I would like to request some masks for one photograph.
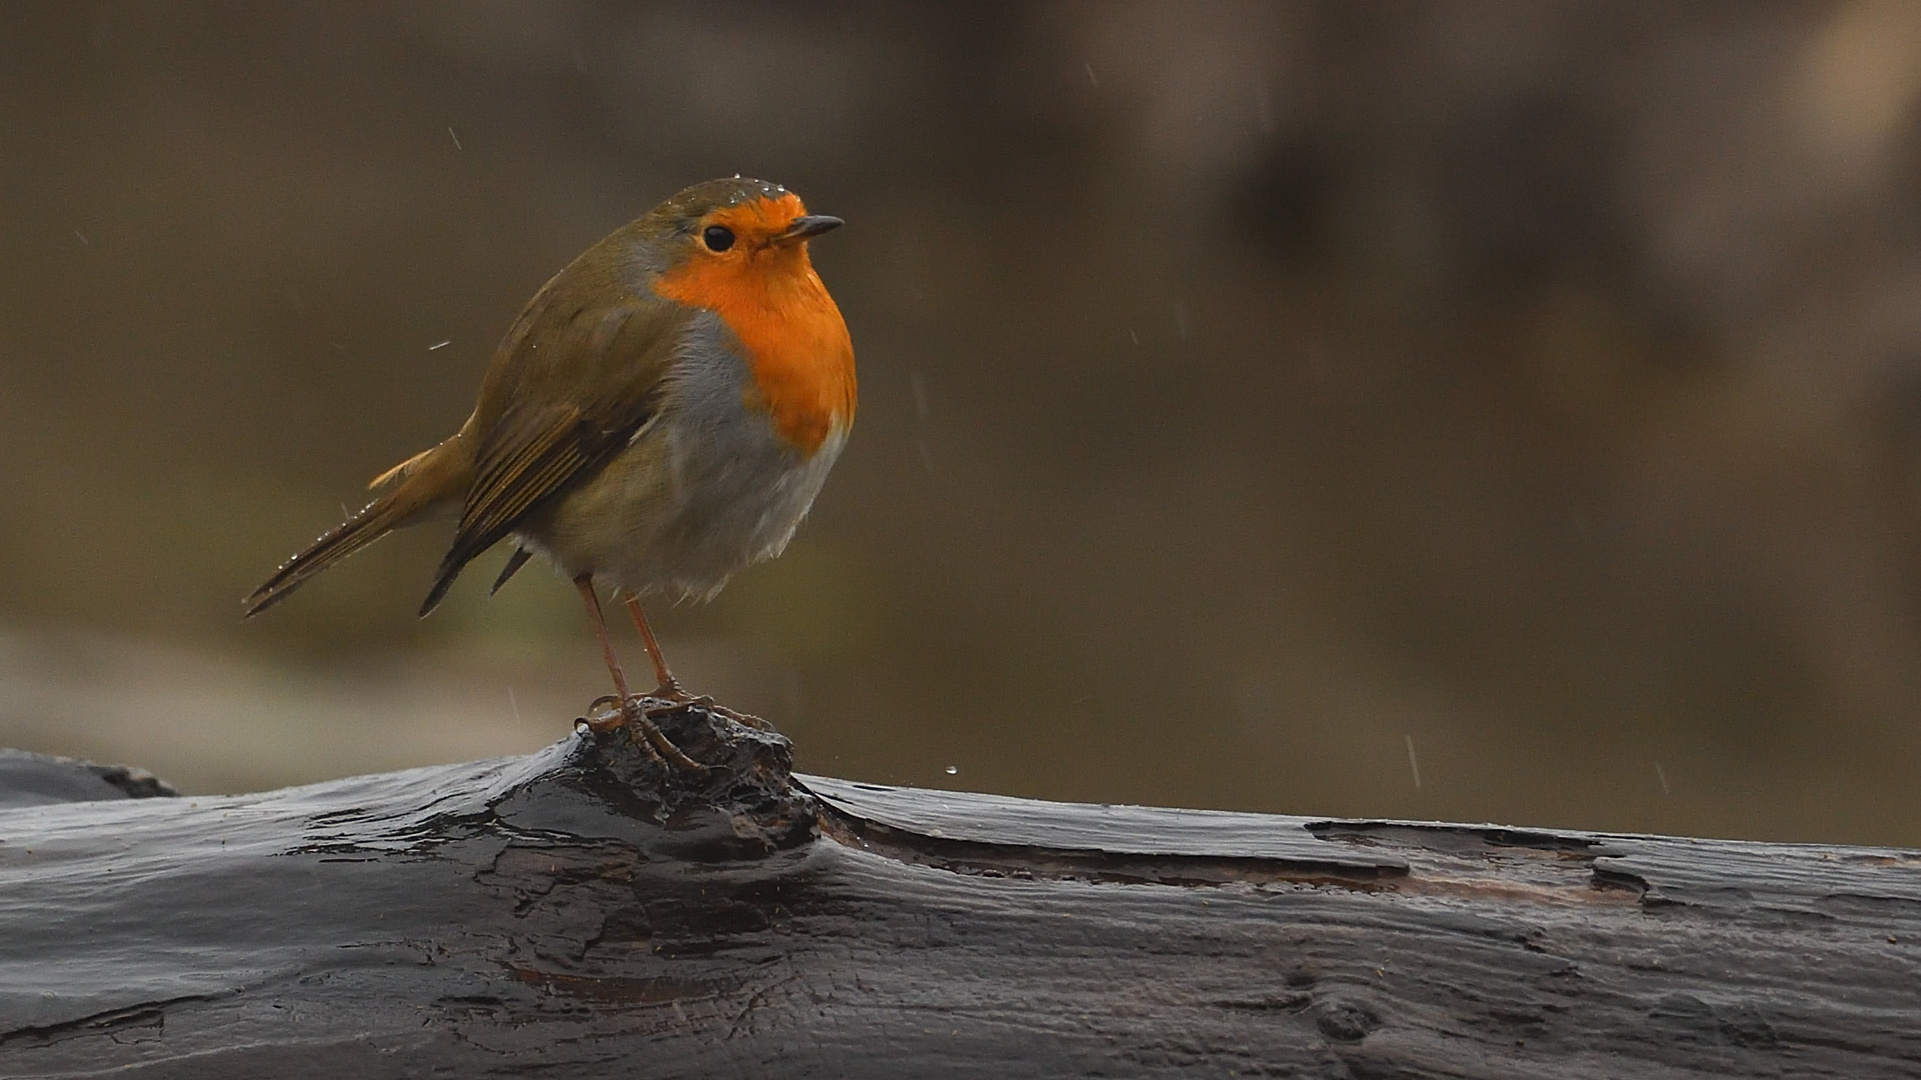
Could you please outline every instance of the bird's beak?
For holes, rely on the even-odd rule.
[[[843,225],[843,220],[836,217],[821,215],[806,215],[793,220],[788,228],[774,238],[775,242],[782,243],[804,240],[821,234]]]

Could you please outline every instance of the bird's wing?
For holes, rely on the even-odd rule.
[[[664,378],[692,311],[654,296],[633,294],[608,274],[577,264],[555,278],[536,296],[510,332],[484,382],[475,417],[475,472],[452,543],[420,612],[424,615],[435,607],[465,564],[511,533],[530,510],[596,471],[656,414]]]

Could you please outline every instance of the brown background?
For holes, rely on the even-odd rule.
[[[0,21],[0,744],[145,764],[193,791],[230,790],[531,748],[558,737],[604,679],[570,588],[533,571],[487,602],[499,554],[476,566],[433,619],[412,618],[444,536],[428,529],[383,543],[254,624],[238,621],[238,598],[341,513],[375,472],[450,433],[469,409],[480,369],[521,302],[578,250],[688,182],[734,171],[781,181],[851,224],[814,247],[857,340],[863,411],[843,462],[786,558],[743,575],[712,607],[661,611],[659,628],[688,682],[777,720],[815,772],[1044,797],[1921,845],[1921,17],[1909,4],[1141,4],[937,6],[879,4],[5,5]]]

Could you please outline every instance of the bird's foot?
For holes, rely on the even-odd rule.
[[[614,695],[604,695],[591,702],[585,715],[578,718],[576,722],[583,725],[596,734],[600,734],[625,726],[628,722],[628,718],[621,706],[619,698]]]
[[[669,681],[648,694],[639,696],[634,700],[645,702],[649,701],[661,703],[648,709],[648,716],[662,715],[691,706],[700,706],[708,711],[753,729],[770,732],[776,730],[772,724],[760,717],[744,713],[719,704],[710,695],[691,695],[681,688],[677,681]]]
[[[598,734],[624,727],[634,742],[666,761],[689,772],[706,773],[708,767],[692,759],[662,733],[654,723],[652,717],[668,710],[651,709],[647,706],[648,696],[634,696],[623,700],[614,695],[604,695],[591,703],[587,715],[580,720],[589,730]]]

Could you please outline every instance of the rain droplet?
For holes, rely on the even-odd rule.
[[[924,421],[928,415],[928,401],[926,389],[921,373],[917,370],[910,372],[910,387],[914,400],[918,418]]]

